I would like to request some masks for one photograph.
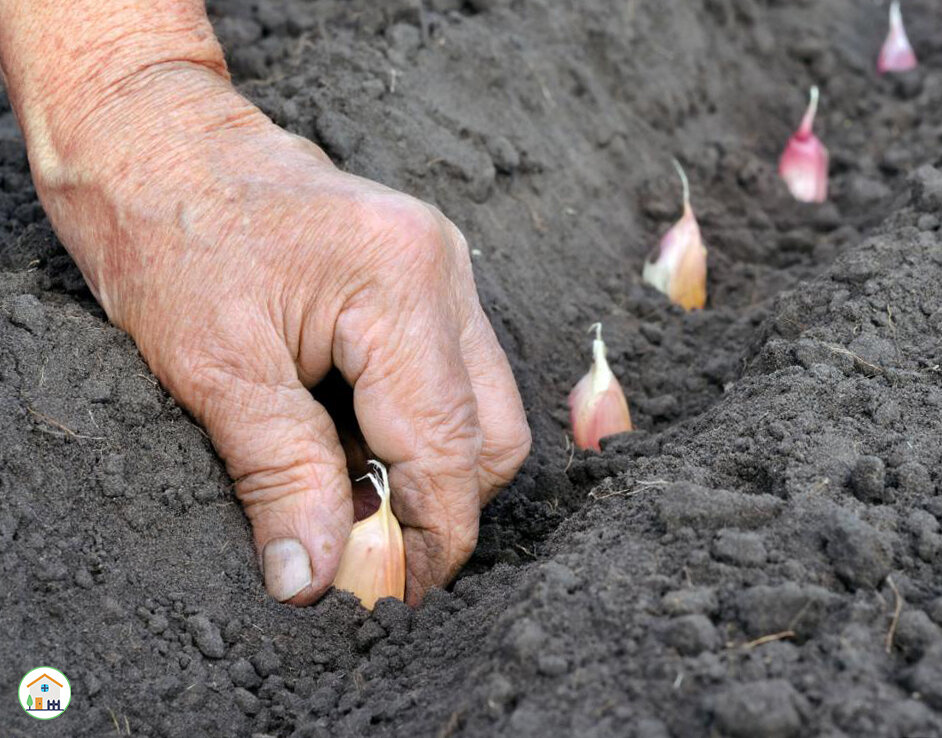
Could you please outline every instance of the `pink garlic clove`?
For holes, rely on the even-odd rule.
[[[386,468],[379,461],[369,460],[374,471],[365,476],[373,485],[380,498],[380,506],[372,515],[354,524],[342,555],[338,570],[333,583],[336,588],[349,591],[356,595],[366,609],[372,610],[377,600],[384,597],[404,598],[406,573],[404,546],[401,528],[390,506],[390,490]]]
[[[890,72],[902,72],[912,70],[918,66],[917,58],[906,33],[898,0],[894,0],[890,7],[890,26],[888,35],[881,49],[877,64],[878,74],[884,74]]]
[[[601,323],[596,323],[589,329],[597,331],[593,344],[593,363],[589,372],[581,378],[568,397],[574,442],[578,448],[600,451],[600,440],[607,436],[633,430],[627,401],[622,390],[606,359],[606,347],[601,338]]]
[[[657,248],[651,253],[643,268],[642,280],[668,296],[671,301],[687,310],[704,308],[706,300],[707,251],[703,244],[701,233],[690,203],[689,181],[681,165],[674,159],[674,164],[679,174],[683,187],[683,215],[662,238]]]
[[[829,154],[826,148],[814,134],[812,129],[818,106],[819,90],[815,85],[810,91],[810,102],[799,128],[790,138],[780,159],[779,172],[781,177],[794,197],[801,202],[818,203],[826,201],[828,193]]]

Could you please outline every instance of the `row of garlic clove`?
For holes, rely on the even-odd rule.
[[[687,310],[702,309],[706,302],[707,253],[696,217],[691,206],[689,181],[683,167],[674,160],[683,188],[683,210],[681,218],[666,232],[643,266],[642,280],[666,295],[671,302]],[[828,151],[812,131],[819,100],[819,91],[815,86],[811,90],[811,101],[798,129],[788,141],[779,163],[779,173],[793,196],[801,202],[823,202],[827,199],[829,156]]]
[[[664,293],[671,301],[687,310],[704,308],[706,300],[706,249],[691,205],[688,178],[676,159],[674,163],[683,184],[683,212],[679,221],[665,234],[644,265],[642,277],[644,282]],[[805,203],[822,203],[828,198],[829,151],[812,131],[820,99],[818,86],[813,86],[810,92],[810,101],[798,128],[788,141],[779,162],[779,174],[794,198]],[[889,32],[878,57],[877,69],[880,74],[910,71],[919,63],[906,34],[899,1],[894,0],[890,7]]]
[[[801,202],[818,203],[827,200],[829,155],[827,150],[813,132],[813,126],[819,103],[819,91],[816,86],[811,88],[810,102],[798,129],[790,139],[780,161],[779,172],[794,197]],[[890,5],[889,32],[878,57],[877,70],[879,74],[906,72],[918,67],[917,58],[906,33],[899,1],[895,0]]]
[[[707,252],[690,201],[690,189],[687,175],[679,163],[673,160],[683,186],[683,210],[681,218],[666,232],[643,266],[642,280],[666,295],[671,301],[687,310],[702,309],[706,301]],[[574,445],[582,449],[600,450],[601,438],[633,430],[628,404],[620,384],[608,365],[605,345],[601,337],[601,323],[589,329],[595,331],[592,365],[588,373],[580,379],[568,397]],[[779,174],[794,198],[800,202],[819,203],[826,201],[828,194],[829,152],[812,130],[820,100],[819,90],[815,85],[810,92],[810,101],[798,128],[788,141],[779,162]],[[878,56],[877,69],[880,74],[913,70],[919,63],[905,32],[899,0],[894,0],[890,7],[890,30]]]
[[[801,202],[820,203],[827,199],[829,158],[827,150],[813,132],[813,125],[819,102],[819,91],[816,86],[811,88],[810,102],[799,128],[789,141],[780,161],[779,172],[794,197]],[[896,73],[910,71],[918,66],[917,58],[906,33],[899,1],[894,0],[890,6],[888,35],[881,49],[877,62],[878,74]]]
[[[687,175],[679,162],[673,160],[683,186],[683,211],[681,217],[663,236],[644,264],[642,275],[643,281],[666,295],[671,302],[687,310],[701,309],[706,305],[707,291],[707,252],[698,223],[690,202],[690,189]],[[812,131],[819,100],[818,87],[812,87],[810,103],[798,129],[790,138],[780,159],[779,173],[792,195],[799,201],[813,203],[823,202],[827,199],[829,158],[827,149]]]

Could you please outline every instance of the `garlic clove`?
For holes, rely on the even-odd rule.
[[[675,159],[674,164],[680,176],[683,187],[683,215],[662,238],[658,246],[650,255],[644,266],[642,275],[643,281],[668,296],[671,301],[687,310],[704,308],[706,301],[707,251],[703,243],[699,226],[690,204],[689,182],[681,165]]]
[[[343,553],[334,583],[334,587],[351,592],[357,596],[365,608],[372,610],[377,600],[386,597],[404,598],[406,570],[403,538],[400,526],[390,507],[390,492],[387,473],[384,465],[375,460],[369,460],[374,471],[366,475],[380,497],[380,506],[372,515],[354,524]]]
[[[600,440],[607,436],[633,430],[627,401],[622,390],[606,359],[606,347],[601,338],[601,323],[596,323],[589,329],[597,331],[593,344],[593,363],[589,372],[580,379],[568,397],[574,442],[578,448],[600,450]]]
[[[818,107],[819,91],[815,85],[810,92],[810,101],[799,128],[788,141],[779,163],[779,173],[792,195],[801,202],[816,203],[824,202],[827,198],[828,187],[829,154],[826,148],[813,133],[813,126]]]
[[[902,72],[912,70],[918,66],[918,62],[905,30],[899,0],[895,0],[891,3],[890,12],[889,33],[882,47],[878,58],[877,67],[878,73],[883,74],[890,72]]]

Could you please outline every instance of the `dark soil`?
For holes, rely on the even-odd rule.
[[[885,31],[885,6],[853,0],[467,0],[323,1],[217,0],[210,5],[239,86],[277,122],[320,143],[342,167],[433,201],[462,228],[473,248],[481,297],[517,374],[534,432],[534,453],[515,482],[484,514],[478,551],[453,589],[432,592],[419,610],[384,601],[371,616],[339,593],[306,610],[277,605],[263,591],[246,522],[206,437],[155,382],[129,338],[108,324],[48,226],[30,183],[24,149],[9,111],[0,120],[0,734],[60,736],[589,736],[773,738],[820,736],[942,736],[942,65],[942,15],[935,0],[911,0],[903,5],[922,68],[901,78],[877,79],[872,68]],[[671,155],[685,163],[710,256],[710,302],[706,311],[684,314],[639,282],[642,260],[680,210]],[[600,319],[639,431],[610,440],[601,454],[568,453],[565,396],[589,363],[588,325]],[[832,152],[832,201],[816,208],[794,204],[775,175],[777,156],[803,110],[812,83],[823,88],[818,131]],[[41,663],[56,666],[72,678],[73,706],[57,721],[39,725],[20,711],[13,692],[23,673]]]

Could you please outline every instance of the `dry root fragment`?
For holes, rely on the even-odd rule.
[[[829,153],[825,147],[812,131],[819,100],[819,90],[815,85],[810,92],[810,101],[799,128],[789,140],[780,160],[779,173],[794,197],[801,202],[819,203],[827,199],[828,187]]]
[[[671,301],[687,310],[704,308],[706,300],[707,251],[704,246],[699,226],[690,203],[689,181],[681,165],[675,159],[674,164],[679,174],[683,187],[683,215],[662,238],[657,248],[653,250],[643,268],[643,281],[668,296]]]
[[[593,363],[589,372],[581,378],[568,397],[574,442],[576,446],[582,449],[600,450],[600,439],[607,436],[633,430],[627,401],[617,379],[608,365],[605,345],[601,338],[601,323],[595,323],[590,330],[597,332],[593,344]]]
[[[401,528],[390,507],[390,491],[387,472],[382,463],[370,459],[374,472],[367,474],[365,478],[370,480],[380,498],[380,505],[377,511],[370,516],[354,524],[347,542],[334,583],[334,587],[354,593],[366,608],[372,610],[377,600],[386,597],[394,597],[403,600],[405,587],[405,556]]]
[[[889,33],[882,47],[878,58],[877,67],[878,73],[883,74],[890,72],[902,72],[912,70],[918,66],[918,62],[905,30],[899,1],[895,0],[890,7]]]

